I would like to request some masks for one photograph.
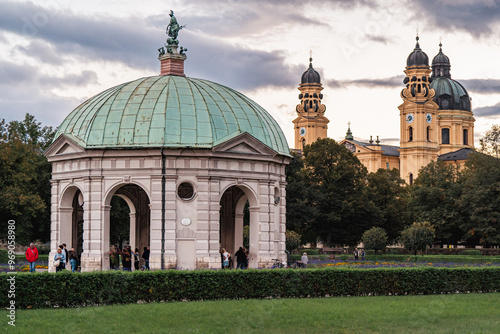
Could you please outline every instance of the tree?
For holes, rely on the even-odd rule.
[[[306,182],[304,170],[304,159],[295,152],[290,152],[293,158],[289,165],[287,165],[285,170],[287,183],[286,190],[286,224],[287,230],[292,230],[302,235],[306,234],[311,230],[310,221],[312,215],[313,209],[312,203],[309,202],[309,197],[307,196],[308,183]],[[316,242],[316,238],[312,235],[306,242]]]
[[[20,244],[25,244],[38,239],[46,242],[50,236],[50,205],[51,187],[50,182],[51,166],[43,155],[44,150],[48,148],[56,132],[50,127],[42,127],[40,123],[35,120],[34,116],[26,114],[24,121],[12,121],[7,124],[3,118],[0,122],[0,216],[4,219],[11,219],[16,221],[16,241]],[[2,229],[0,238],[5,236],[6,231]]]
[[[413,221],[432,221],[436,231],[436,240],[438,243],[455,244],[463,239],[464,231],[459,227],[464,217],[458,209],[457,202],[463,191],[463,173],[456,166],[440,161],[433,161],[421,169],[415,182],[410,188],[411,194],[411,198],[409,202],[409,207]]]
[[[399,170],[395,169],[389,170],[380,168],[376,173],[368,173],[368,185],[370,193],[369,197],[378,210],[378,214],[374,216],[375,226],[383,228],[387,233],[388,239],[391,243],[396,241],[404,227],[408,225],[410,220],[407,208],[409,197],[409,189],[406,185],[403,179],[401,179]]]
[[[462,194],[457,202],[458,209],[464,218],[461,222],[461,227],[465,234],[465,241],[470,244],[493,245],[500,245],[500,160],[494,157],[480,153],[469,154],[469,157],[464,174],[464,182]]]
[[[367,170],[353,153],[329,138],[324,138],[306,146],[304,150],[304,167],[303,171],[305,179],[306,187],[303,191],[303,195],[311,209],[308,219],[310,229],[324,242],[328,244],[333,243],[355,245],[360,239],[364,231],[371,226],[376,209],[368,194],[366,182]]]
[[[293,250],[298,248],[301,244],[301,235],[293,231],[286,230],[286,249],[291,252]]]
[[[110,244],[114,245],[116,244],[122,250],[124,240],[129,240],[130,236],[130,210],[128,205],[123,198],[117,196],[113,196],[111,200],[110,223]]]
[[[494,156],[499,159],[500,134],[500,125],[492,125],[491,129],[486,132],[484,137],[480,139],[480,152]]]
[[[385,230],[379,227],[374,227],[366,231],[365,231],[361,239],[366,249],[374,249],[375,253],[379,250],[384,250],[387,245],[388,240],[388,236]]]
[[[431,246],[433,244],[435,233],[433,226],[428,222],[415,222],[412,226],[408,227],[402,232],[401,237],[401,241],[406,249],[410,251],[413,251],[416,256],[417,251],[421,251],[422,255],[425,250],[427,246]]]

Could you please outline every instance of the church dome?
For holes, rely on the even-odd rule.
[[[312,58],[309,59],[310,62],[309,67],[303,74],[301,80],[301,84],[315,83],[320,84],[321,82],[319,73],[315,70],[314,69],[312,65]]]
[[[458,110],[471,111],[471,107],[470,98],[465,88],[458,82],[454,80],[449,77],[440,76],[438,77],[434,77],[430,86],[435,92],[434,102],[438,104],[440,110]]]
[[[442,45],[440,42],[439,46],[440,48],[438,54],[433,58],[432,65],[432,81],[430,87],[434,89],[436,93],[435,94],[434,100],[439,106],[439,110],[458,110],[471,111],[470,98],[465,88],[458,82],[452,79],[451,78],[450,69],[451,67],[449,58],[442,52]]]
[[[164,75],[142,78],[113,87],[87,100],[70,113],[58,128],[55,138],[63,134],[68,135],[86,149],[145,148],[204,148],[209,149],[241,134],[246,132],[281,155],[289,155],[289,148],[282,130],[270,114],[256,103],[242,94],[230,88],[210,81],[171,75]]]
[[[429,59],[427,55],[420,48],[418,40],[420,39],[417,35],[416,40],[416,45],[412,53],[408,56],[407,61],[407,67],[414,66],[429,66]]]

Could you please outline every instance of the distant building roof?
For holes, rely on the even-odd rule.
[[[444,154],[438,156],[438,160],[441,161],[450,161],[463,160],[467,160],[469,155],[474,152],[473,151],[473,150],[469,148],[462,148],[462,149]]]
[[[391,156],[399,156],[400,155],[398,146],[386,145],[377,145],[381,147],[382,155]],[[377,144],[362,142],[355,140],[348,140],[360,146],[362,146],[368,149],[370,149],[370,148],[366,146],[373,146]]]

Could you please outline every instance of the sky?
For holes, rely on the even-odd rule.
[[[288,0],[167,0],[157,1],[107,0],[66,1],[58,0],[30,1],[0,0],[0,117],[7,121],[23,119],[26,113],[33,114],[42,125],[57,127],[72,110],[87,99],[110,87],[142,77],[158,75],[160,71],[157,49],[165,44],[169,10],[173,10],[179,23],[186,26],[179,32],[180,45],[188,49],[185,72],[188,77],[207,79],[238,90],[265,108],[278,121],[291,147],[294,143],[293,120],[296,115],[301,74],[307,69],[311,51],[314,67],[321,75],[326,116],[330,120],[328,136],[337,140],[344,138],[349,121],[356,140],[365,140],[378,135],[383,143],[399,145],[399,111],[406,59],[414,48],[417,28],[421,47],[431,60],[438,52],[441,39],[444,53],[450,58],[452,78],[460,82],[470,93],[475,119],[475,144],[492,125],[500,123],[500,38],[500,0]]]

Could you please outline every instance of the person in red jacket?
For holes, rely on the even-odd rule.
[[[25,256],[29,263],[29,269],[31,273],[34,273],[35,271],[35,267],[36,261],[38,258],[38,251],[34,244],[32,243],[30,243],[30,247],[26,250],[26,252]]]

